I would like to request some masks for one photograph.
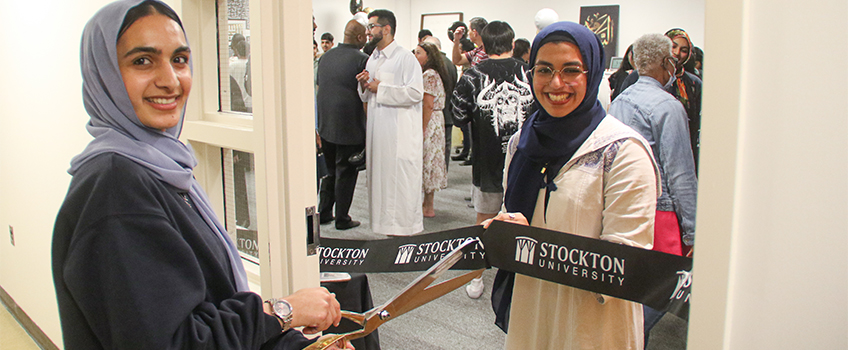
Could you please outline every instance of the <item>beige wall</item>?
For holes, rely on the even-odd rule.
[[[848,257],[848,122],[847,81],[848,34],[843,23],[848,16],[848,4],[844,0],[828,1],[711,0],[707,2],[705,80],[697,237],[689,349],[848,349]]]
[[[80,151],[90,139],[83,126],[88,119],[82,104],[79,65],[79,44],[83,26],[89,17],[106,1],[92,1],[10,2],[13,11],[0,11],[0,22],[6,37],[6,46],[0,59],[3,82],[0,86],[0,197],[0,284],[51,339],[61,339],[51,272],[50,243],[53,223],[70,179],[66,171],[71,157]],[[15,247],[11,245],[7,230],[10,225],[15,229]]]
[[[83,127],[88,118],[82,103],[82,84],[79,65],[79,49],[82,30],[89,18],[109,0],[86,0],[82,1],[7,1],[0,13],[0,25],[5,38],[4,49],[0,57],[2,83],[0,87],[0,229],[0,285],[54,342],[61,346],[61,333],[52,279],[51,258],[51,235],[54,220],[66,192],[71,177],[66,173],[71,158],[82,150],[91,138]],[[10,245],[8,226],[14,226],[15,246]]]

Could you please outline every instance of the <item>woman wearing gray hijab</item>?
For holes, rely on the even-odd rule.
[[[216,216],[207,197],[191,173],[197,162],[190,147],[178,140],[184,118],[185,103],[191,89],[191,53],[182,25],[174,11],[159,1],[126,0],[112,3],[99,10],[84,28],[81,47],[84,105],[91,118],[86,130],[95,138],[71,163],[72,181],[55,223],[52,250],[52,263],[65,349],[96,349],[115,348],[164,349],[177,348],[300,349],[312,342],[292,327],[304,327],[304,332],[318,332],[340,321],[340,307],[334,296],[322,288],[304,289],[284,298],[265,301],[249,290],[245,272],[236,248]]]

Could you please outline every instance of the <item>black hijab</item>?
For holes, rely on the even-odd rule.
[[[531,222],[540,188],[546,188],[545,204],[546,208],[550,192],[556,190],[553,180],[561,168],[574,154],[601,122],[606,113],[597,98],[604,71],[604,53],[602,44],[595,34],[583,25],[571,22],[558,22],[548,26],[535,37],[531,50],[530,62],[535,63],[539,49],[546,43],[566,41],[575,43],[580,51],[587,74],[587,84],[584,99],[576,109],[564,117],[553,117],[537,102],[537,111],[528,118],[523,125],[517,150],[513,156],[509,168],[504,202],[506,210],[510,212],[520,212]]]

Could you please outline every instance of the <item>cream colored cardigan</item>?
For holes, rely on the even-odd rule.
[[[544,212],[544,191],[540,191],[531,226],[539,227],[647,249],[652,248],[656,202],[660,187],[658,170],[649,145],[640,135],[608,114],[595,130],[559,172],[554,181],[558,190],[551,192],[546,216]],[[642,308],[640,304],[594,293],[518,274],[515,280],[506,349],[524,350],[579,349],[642,350],[644,346]],[[505,164],[504,189],[511,159],[517,148],[520,132],[516,132],[510,141]]]

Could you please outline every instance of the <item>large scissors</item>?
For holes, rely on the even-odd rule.
[[[347,311],[342,311],[342,317],[350,320],[362,326],[361,329],[346,333],[340,334],[325,335],[304,350],[324,350],[339,341],[345,339],[350,340],[364,337],[371,333],[384,323],[446,294],[464,285],[473,279],[481,276],[484,269],[475,270],[432,286],[429,286],[444,272],[448,270],[463,257],[462,249],[479,241],[470,237],[464,242],[447,254],[439,261],[408,285],[398,294],[387,302],[362,313]]]

